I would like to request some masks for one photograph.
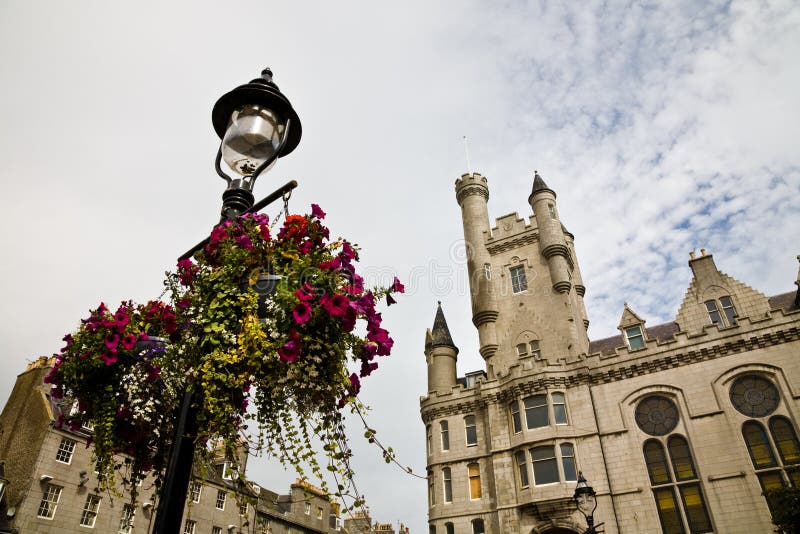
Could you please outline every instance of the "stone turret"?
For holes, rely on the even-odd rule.
[[[494,288],[491,278],[491,259],[485,243],[490,233],[487,203],[489,198],[489,192],[486,178],[477,173],[468,173],[461,176],[455,183],[456,198],[462,210],[462,217],[467,255],[467,264],[471,293],[473,322],[478,330],[480,346],[479,351],[488,364],[498,347],[496,328],[496,322],[499,312]]]
[[[570,273],[572,261],[566,239],[566,231],[558,218],[555,192],[548,187],[540,176],[535,172],[532,192],[528,199],[534,214],[538,227],[540,252],[547,259],[554,290],[560,293],[568,293],[571,287]]]
[[[456,368],[458,349],[454,344],[446,322],[440,302],[439,301],[433,328],[426,331],[425,352],[428,369],[428,392],[446,392],[456,385]]]

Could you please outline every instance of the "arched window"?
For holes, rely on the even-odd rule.
[[[440,422],[441,443],[441,447],[442,451],[449,451],[449,426],[447,421]]]
[[[448,466],[442,469],[443,479],[444,502],[448,503],[452,502],[452,487],[451,470]]]
[[[426,442],[427,452],[428,456],[432,455],[432,433],[431,426],[427,424],[426,429]]]
[[[445,523],[445,534],[455,534],[454,526],[452,522],[449,522]]]
[[[710,321],[720,327],[733,326],[737,324],[736,319],[738,315],[731,297],[729,296],[723,296],[716,300],[709,300],[704,303],[709,316]]]
[[[534,395],[524,399],[525,412],[526,416],[526,424],[528,429],[540,428],[549,425],[547,399],[547,395]]]
[[[469,491],[470,499],[478,499],[482,497],[481,487],[480,468],[478,463],[470,463],[467,467],[468,471],[469,487]]]
[[[472,527],[472,534],[485,534],[484,523],[482,519],[473,519],[471,523]]]
[[[642,431],[654,437],[644,442],[643,453],[659,517],[664,534],[707,533],[713,530],[688,440],[682,435],[669,433],[676,428],[679,420],[679,409],[672,399],[659,395],[651,395],[640,401],[635,411],[636,423]]]
[[[770,431],[777,448],[781,460],[784,465],[791,465],[800,464],[800,443],[794,429],[787,418],[780,416],[776,416],[770,419]],[[800,486],[800,470],[792,470],[790,476],[795,486]]]

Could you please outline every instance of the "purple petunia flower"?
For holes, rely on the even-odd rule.
[[[404,293],[405,289],[403,284],[401,283],[397,277],[394,277],[394,280],[390,288],[392,292]]]
[[[317,218],[320,219],[324,219],[326,215],[326,213],[321,209],[319,205],[315,204],[311,204],[311,212],[312,216]]]

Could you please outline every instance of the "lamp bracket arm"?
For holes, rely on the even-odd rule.
[[[222,148],[220,144],[215,160],[215,169],[218,175],[225,180],[229,187],[233,179],[227,175],[221,168],[222,153],[221,148]]]

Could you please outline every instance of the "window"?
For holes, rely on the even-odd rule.
[[[445,534],[455,534],[454,526],[452,522],[449,522],[445,523]]]
[[[738,317],[734,304],[730,296],[721,296],[718,301],[714,300],[705,301],[705,305],[711,322],[719,327],[733,326],[737,324],[736,318]]]
[[[428,480],[429,500],[429,506],[435,506],[435,498],[434,483],[433,472],[430,470],[428,470],[427,475]]]
[[[441,444],[442,451],[446,451],[449,450],[449,426],[447,421],[440,422]]]
[[[311,511],[311,505],[309,502],[305,502],[304,505],[304,512],[306,515],[310,515]]]
[[[436,527],[433,525],[429,525],[429,534],[436,534]]]
[[[528,429],[540,428],[548,425],[549,423],[547,401],[547,395],[534,395],[524,399],[525,412],[526,416],[526,424]]]
[[[230,461],[225,461],[222,466],[222,478],[225,480],[232,480],[236,477],[238,477],[238,472],[234,465]]]
[[[512,285],[512,289],[513,293],[519,293],[527,290],[527,283],[525,271],[523,266],[517,266],[510,269]]]
[[[635,325],[624,329],[628,345],[631,350],[637,350],[645,348],[644,338],[641,325]]]
[[[468,473],[470,499],[479,499],[482,495],[481,489],[480,468],[478,463],[472,463],[467,465]]]
[[[512,422],[513,431],[515,434],[521,432],[521,419],[519,409],[519,404],[515,399],[509,406]]]
[[[738,412],[746,416],[754,418],[764,417],[773,413],[781,400],[777,389],[771,381],[759,375],[745,375],[735,380],[730,390],[730,396],[731,402]]]
[[[555,447],[551,445],[549,446],[534,447],[531,451],[534,479],[534,484],[539,485],[553,483],[559,481],[558,469],[555,452]]]
[[[432,455],[432,433],[431,426],[427,424],[426,429],[426,436],[427,452],[428,456]]]
[[[471,523],[472,527],[472,534],[485,534],[484,523],[482,519],[473,519]]]
[[[565,443],[560,445],[561,460],[563,476],[565,481],[577,481],[576,468],[574,454],[574,449],[573,444]]]
[[[452,502],[452,485],[451,470],[448,466],[442,469],[443,480],[444,500],[446,504]]]
[[[323,508],[321,507],[317,507],[317,512],[316,517],[321,520],[323,517]]]
[[[555,392],[551,394],[555,424],[560,425],[567,425],[567,418],[565,398],[564,393],[559,392]]]
[[[135,508],[130,504],[124,504],[123,506],[122,513],[118,530],[118,534],[130,534],[133,532],[133,528],[135,515]]]
[[[183,534],[196,534],[196,522],[192,520],[188,519],[187,519],[184,527]]]
[[[538,446],[530,449],[531,460],[535,485],[540,485],[577,480],[577,470],[575,458],[574,447],[571,443],[563,443],[559,445],[548,445]],[[528,474],[525,455],[524,451],[518,451],[516,455],[520,476],[523,487],[528,484]]]
[[[517,451],[515,455],[520,479],[520,486],[524,488],[529,486],[529,480],[526,459],[526,455],[524,451]]]
[[[190,496],[193,503],[199,503],[201,494],[202,486],[201,482],[193,481],[190,488]]]
[[[475,416],[469,415],[464,418],[465,424],[466,446],[473,446],[477,445],[477,431],[475,419]]]
[[[245,516],[247,515],[248,507],[247,503],[241,503],[239,506],[239,515],[241,516]]]
[[[701,533],[712,532],[712,527],[687,439],[674,433],[666,440],[667,448],[660,439],[650,439],[644,444],[643,451],[652,489],[662,528],[665,534]]]
[[[518,357],[524,357],[529,355],[533,357],[537,360],[541,359],[540,341],[535,340],[528,343],[521,343],[516,346],[517,353]]]
[[[635,413],[635,420],[640,429],[646,433],[653,436],[661,436],[669,434],[676,427],[678,420],[678,411],[677,407],[673,401],[666,397],[658,395],[653,395],[645,398],[638,404]]]
[[[800,470],[793,467],[800,465],[800,443],[791,422],[783,416],[775,416],[770,419],[769,423],[770,435],[760,422],[752,420],[746,422],[742,428],[743,437],[749,453],[760,484],[764,490],[785,486],[787,481],[796,486],[800,486]]]
[[[63,487],[52,484],[48,484],[45,490],[39,506],[37,516],[41,518],[51,519],[54,517]]]
[[[216,508],[220,510],[224,510],[225,506],[226,498],[226,492],[223,490],[218,490],[217,494],[216,503]]]
[[[222,534],[222,528],[218,526],[213,526],[212,529],[212,534]]]
[[[100,496],[91,494],[87,496],[87,497],[83,511],[80,520],[80,525],[91,528],[94,527],[100,502]]]
[[[548,211],[551,218],[552,219],[556,219],[556,217],[555,208],[553,204],[548,204]]]
[[[487,263],[488,264],[484,264],[484,270],[485,276],[487,280],[491,280],[491,265]]]
[[[56,455],[56,460],[63,463],[69,464],[71,460],[75,447],[76,443],[75,441],[67,438],[62,438],[58,449]]]

